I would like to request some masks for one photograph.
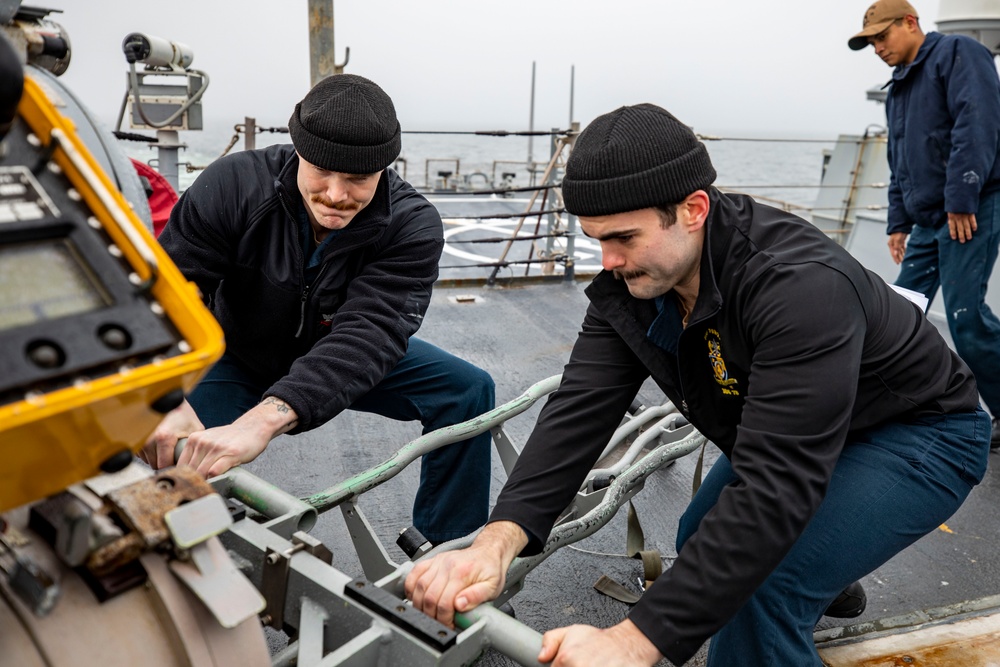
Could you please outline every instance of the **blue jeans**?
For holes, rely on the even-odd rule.
[[[840,592],[937,527],[953,514],[986,472],[991,423],[984,410],[973,412],[923,418],[906,423],[894,422],[853,434],[838,460],[825,499],[791,550],[742,608],[710,641],[708,667],[823,666],[813,642],[813,631],[828,605]],[[724,487],[740,482],[724,455],[714,465],[678,524],[677,549],[694,533],[703,516],[715,505]]]
[[[471,419],[494,408],[495,388],[491,376],[477,367],[417,338],[410,338],[407,353],[380,383],[348,409],[376,414],[400,421],[420,420],[425,433]],[[436,543],[464,536],[485,524],[488,514],[491,467],[491,434],[487,432],[470,439],[440,448],[422,456],[419,486],[413,506],[413,524],[425,537]],[[188,400],[206,427],[230,424],[257,404],[271,385],[229,354],[225,354],[191,393]]]
[[[915,226],[910,235],[896,285],[918,291],[932,300],[940,286],[951,336],[958,354],[974,373],[982,400],[994,417],[1000,415],[1000,321],[985,302],[988,281],[996,261],[1000,244],[1000,192],[983,197],[976,215],[977,229],[965,244],[951,239],[947,224],[937,229]]]

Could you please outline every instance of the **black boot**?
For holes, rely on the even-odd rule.
[[[1000,448],[1000,418],[996,417],[992,417],[992,429],[990,447],[992,449]]]
[[[853,618],[862,614],[866,607],[866,594],[860,582],[854,582],[841,592],[828,607],[823,615],[836,618]]]

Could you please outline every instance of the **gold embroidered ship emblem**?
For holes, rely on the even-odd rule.
[[[729,395],[739,395],[739,392],[735,386],[739,382],[734,378],[730,377],[724,360],[722,354],[720,337],[718,333],[715,329],[708,329],[705,334],[705,340],[707,344],[709,360],[715,381],[721,386],[724,394]]]

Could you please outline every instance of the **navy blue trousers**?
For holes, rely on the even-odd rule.
[[[923,293],[932,301],[940,286],[950,333],[957,353],[974,373],[982,400],[993,416],[1000,417],[1000,320],[984,301],[989,279],[996,262],[1000,245],[1000,192],[983,197],[976,215],[977,229],[970,240],[963,243],[951,239],[947,223],[938,229],[915,226],[910,234],[900,272],[895,284]]]
[[[466,421],[493,409],[495,400],[494,382],[488,373],[469,363],[417,338],[410,338],[407,353],[379,384],[348,408],[376,414],[400,421],[420,421],[425,433]],[[420,485],[413,505],[413,525],[426,537],[436,543],[465,536],[484,524],[488,515],[491,468],[491,434],[487,432],[471,439],[442,447],[421,457]],[[192,392],[188,400],[205,426],[211,427],[229,424],[258,404],[270,385],[229,354],[225,354]]]
[[[900,551],[937,528],[957,510],[986,472],[991,423],[984,411],[924,418],[906,423],[893,422],[855,434],[841,454],[823,502],[788,554],[732,619],[711,640],[707,667],[767,667],[772,666],[823,667],[813,641],[813,630],[829,604],[846,587],[879,567]],[[715,463],[680,521],[677,538],[678,553],[727,485],[740,483],[725,455]]]

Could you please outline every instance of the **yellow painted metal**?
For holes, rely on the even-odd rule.
[[[224,348],[222,331],[201,300],[195,285],[187,281],[141,222],[79,138],[72,122],[57,111],[40,85],[27,76],[18,113],[45,146],[50,144],[54,128],[62,131],[61,143],[68,141],[84,159],[114,203],[152,251],[158,265],[158,277],[150,292],[190,348],[184,353],[136,367],[122,368],[119,372],[46,393],[27,395],[23,400],[0,407],[0,511],[55,493],[78,481],[100,473],[100,463],[126,448],[136,452],[163,417],[149,405],[172,390],[190,391],[206,369],[220,357]],[[147,280],[151,272],[139,251],[119,228],[91,182],[76,169],[64,150],[57,147],[52,157],[138,275]]]

